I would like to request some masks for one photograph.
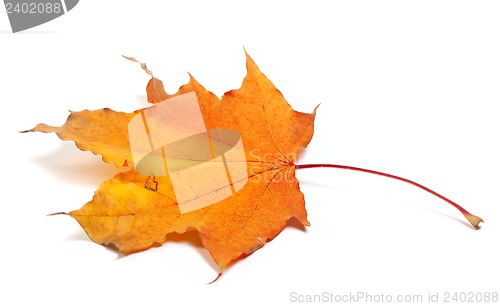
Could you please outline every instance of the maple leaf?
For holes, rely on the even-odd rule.
[[[116,166],[133,165],[133,169],[119,174],[103,183],[96,191],[92,200],[78,210],[68,213],[77,221],[94,242],[106,245],[110,244],[126,254],[144,250],[154,245],[163,243],[168,233],[181,233],[196,229],[203,244],[208,250],[219,267],[223,268],[245,253],[251,253],[281,232],[290,218],[296,218],[305,226],[309,226],[304,198],[295,175],[295,161],[300,148],[307,146],[312,137],[315,114],[315,109],[311,114],[301,113],[293,110],[282,95],[260,70],[251,58],[246,54],[247,74],[240,89],[226,92],[221,99],[201,86],[191,75],[189,82],[181,87],[177,93],[169,95],[164,91],[162,83],[142,64],[143,69],[152,76],[147,86],[148,101],[153,103],[195,92],[207,131],[211,131],[212,140],[224,143],[223,137],[214,134],[216,130],[238,131],[244,150],[244,160],[231,160],[223,162],[243,163],[248,181],[235,193],[236,182],[230,182],[226,187],[231,188],[234,194],[208,206],[181,213],[181,203],[177,202],[172,179],[169,175],[153,176],[140,172],[134,164],[130,147],[130,134],[127,129],[133,117],[140,114],[142,109],[130,114],[117,112],[107,109],[92,111],[72,112],[64,126],[56,127],[40,124],[30,131],[55,132],[61,139],[74,141],[79,148],[101,155],[104,161],[112,163]],[[188,201],[204,196],[218,196],[222,190],[211,188],[210,167],[205,172],[189,178],[206,184],[206,194],[194,194]],[[159,124],[171,124],[160,120]],[[182,120],[192,120],[187,116]],[[192,157],[184,157],[188,162]]]
[[[124,113],[106,109],[91,111],[72,112],[63,126],[57,127],[41,124],[28,131],[55,132],[61,139],[74,141],[78,148],[101,155],[105,162],[113,163],[116,167],[131,166],[130,170],[121,173],[103,183],[96,191],[92,200],[80,209],[66,213],[76,219],[91,239],[96,243],[115,246],[119,251],[127,254],[144,250],[154,245],[163,243],[168,233],[180,233],[195,230],[219,267],[225,267],[243,254],[251,254],[281,232],[290,218],[296,218],[305,226],[309,226],[304,198],[295,175],[295,170],[300,169],[325,167],[352,170],[384,176],[411,184],[444,200],[459,210],[476,229],[483,219],[470,213],[454,202],[423,185],[401,177],[377,171],[344,165],[324,164],[295,165],[299,149],[308,145],[313,135],[316,109],[310,114],[294,111],[275,87],[259,69],[252,59],[246,54],[247,74],[240,89],[227,92],[220,99],[205,89],[190,75],[190,81],[172,95],[166,93],[160,80],[141,62],[142,67],[151,77],[146,89],[148,101],[156,105],[130,113]]]

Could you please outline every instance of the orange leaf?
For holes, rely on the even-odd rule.
[[[164,242],[168,233],[183,233],[189,230],[197,230],[202,242],[220,267],[224,267],[245,253],[251,253],[279,234],[290,218],[295,217],[304,225],[309,225],[305,208],[304,198],[295,175],[295,162],[300,148],[307,146],[312,137],[315,112],[307,114],[294,111],[275,87],[261,72],[252,59],[246,55],[247,74],[240,89],[228,92],[220,99],[205,89],[191,76],[189,82],[172,95],[166,93],[160,80],[156,79],[143,63],[141,67],[153,77],[147,86],[148,102],[157,103],[154,107],[168,107],[178,103],[181,107],[184,100],[193,98],[197,99],[210,144],[207,152],[214,158],[208,162],[201,156],[203,149],[197,147],[192,153],[186,153],[186,140],[180,141],[169,147],[154,151],[152,131],[159,127],[170,127],[164,132],[178,134],[173,120],[185,121],[187,125],[195,125],[189,111],[179,108],[177,118],[166,120],[161,113],[146,124],[149,109],[139,110],[131,114],[118,113],[107,109],[72,113],[65,125],[59,128],[40,125],[29,131],[56,132],[61,139],[74,141],[81,150],[89,150],[103,156],[103,160],[119,166],[125,164],[134,165],[133,169],[106,181],[99,187],[91,201],[69,215],[76,219],[91,239],[100,244],[111,244],[124,253],[136,252]],[[140,139],[130,129],[133,118],[145,123],[144,135],[148,135],[154,161],[174,161],[165,164],[165,174],[142,172],[140,162],[133,163],[134,154],[144,155],[149,152],[136,152],[131,148],[129,139]],[[182,184],[177,184],[178,178],[171,172],[184,167],[191,168],[189,175],[181,176]],[[231,181],[234,168],[244,169],[244,176],[238,175],[238,179]],[[241,158],[229,151],[232,147],[242,149]],[[229,139],[227,135],[235,135],[241,140],[241,144]],[[210,204],[198,205],[199,199],[210,199]],[[221,166],[225,167],[220,176],[214,175]],[[179,195],[178,188],[189,190],[183,195]],[[226,184],[222,183],[226,176],[230,179]],[[235,133],[219,133],[223,130]]]

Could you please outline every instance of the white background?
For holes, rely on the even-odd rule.
[[[209,1],[81,1],[70,13],[47,24],[12,35],[6,14],[0,14],[0,73],[2,190],[0,233],[0,305],[9,305],[277,305],[298,304],[290,302],[290,293],[307,294],[365,292],[372,294],[422,294],[426,302],[428,294],[462,291],[483,292],[500,291],[499,235],[500,231],[500,147],[497,140],[500,129],[500,4],[496,1]],[[120,171],[88,152],[81,152],[71,142],[62,142],[54,135],[16,133],[42,122],[58,126],[64,123],[69,111],[108,107],[126,112],[145,106],[146,74],[134,63],[122,59],[122,54],[144,61],[171,93],[188,80],[186,70],[217,95],[239,87],[246,72],[243,46],[296,110],[310,112],[320,102],[313,139],[299,163],[338,163],[379,170],[413,179],[449,197],[486,221],[481,230],[473,230],[457,210],[440,200],[406,183],[366,174],[334,169],[311,169],[297,171],[311,224],[305,231],[293,224],[263,248],[229,268],[215,284],[207,285],[219,272],[194,235],[174,239],[162,247],[125,257],[90,241],[76,222],[65,216],[45,217],[48,213],[76,210],[89,200],[100,183]]]

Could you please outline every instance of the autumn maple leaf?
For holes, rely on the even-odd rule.
[[[104,182],[96,191],[92,200],[80,209],[67,213],[78,222],[93,241],[99,244],[112,245],[125,254],[141,251],[165,242],[167,234],[195,230],[219,267],[223,268],[242,255],[252,253],[281,232],[290,218],[296,218],[305,226],[309,226],[304,198],[294,173],[298,169],[324,167],[347,169],[385,176],[412,184],[446,201],[458,209],[476,229],[482,220],[447,198],[411,180],[377,171],[341,165],[325,164],[295,165],[299,149],[307,146],[313,136],[315,111],[309,114],[293,110],[282,95],[246,53],[247,74],[240,89],[226,92],[221,99],[201,86],[191,75],[189,82],[172,95],[166,93],[161,82],[141,63],[142,68],[151,76],[147,89],[148,102],[156,105],[129,113],[116,112],[109,109],[90,111],[72,112],[63,126],[57,127],[41,124],[28,131],[55,132],[61,139],[74,141],[79,148],[102,156],[103,160],[118,167],[127,166],[132,168]]]
[[[244,253],[250,253],[278,235],[283,229],[290,218],[296,218],[303,224],[308,226],[304,197],[296,178],[294,164],[300,148],[308,145],[313,135],[315,111],[310,114],[301,113],[293,110],[282,95],[260,70],[247,54],[246,59],[247,72],[240,89],[227,92],[220,99],[200,85],[193,77],[173,95],[168,95],[164,90],[160,80],[153,77],[147,86],[148,102],[157,103],[185,94],[195,92],[207,130],[224,129],[238,132],[243,143],[245,160],[227,161],[244,163],[247,170],[248,182],[236,193],[212,205],[184,213],[180,211],[170,175],[150,177],[147,173],[140,173],[134,166],[128,132],[129,123],[141,110],[131,113],[122,113],[107,109],[92,111],[72,112],[63,126],[55,127],[41,124],[29,131],[54,132],[62,139],[75,141],[78,148],[102,155],[103,160],[116,166],[131,165],[133,169],[119,174],[103,183],[97,190],[92,200],[78,210],[70,212],[70,216],[77,220],[91,239],[100,244],[111,244],[124,253],[136,252],[164,242],[168,233],[183,233],[189,230],[195,230],[219,267],[224,267]],[[210,189],[210,172],[193,179],[203,180]],[[151,188],[151,179],[154,179],[155,188]],[[218,193],[217,189],[207,193]]]

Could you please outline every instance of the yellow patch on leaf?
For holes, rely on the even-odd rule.
[[[131,161],[130,149],[127,128],[129,122],[136,113],[130,113],[116,112],[107,108],[93,111],[87,110],[79,112],[71,112],[65,124],[60,127],[55,127],[44,124],[38,124],[35,128],[22,132],[33,132],[35,131],[47,133],[54,132],[63,140],[70,140],[74,141],[77,147],[84,151],[91,151],[95,154],[101,155],[104,161],[113,164],[117,167],[121,167],[127,164],[127,160]]]

